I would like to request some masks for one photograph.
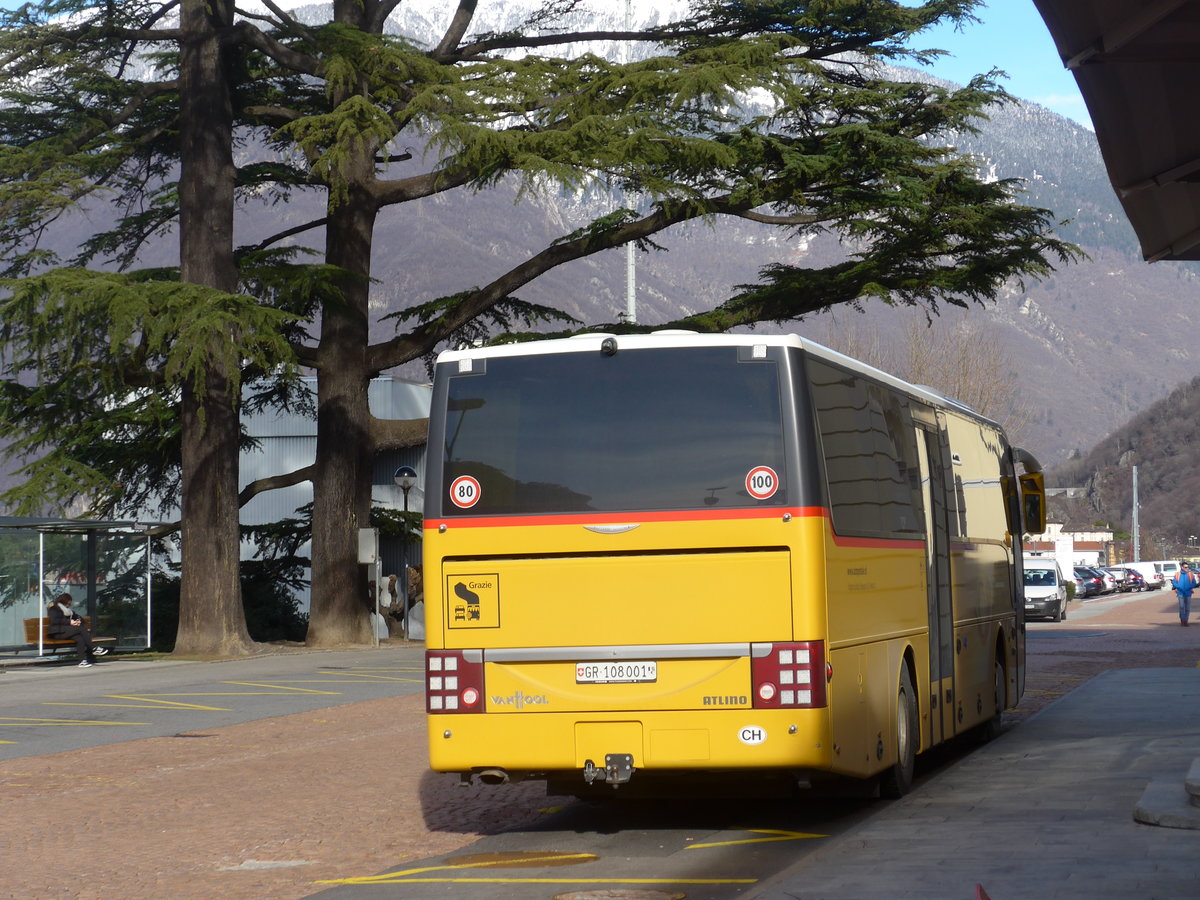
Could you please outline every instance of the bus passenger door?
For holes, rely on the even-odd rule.
[[[932,743],[936,744],[954,735],[954,680],[953,629],[950,558],[948,541],[946,491],[946,469],[939,432],[935,428],[919,423],[917,427],[917,440],[926,528],[929,641],[930,726]]]

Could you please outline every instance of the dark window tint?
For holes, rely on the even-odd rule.
[[[910,537],[922,530],[920,515],[920,483],[914,432],[906,399],[888,388],[810,358],[808,365],[824,456],[833,525],[839,534],[889,535],[900,534]]]
[[[787,492],[778,368],[773,360],[748,360],[749,347],[623,350],[612,356],[581,352],[486,359],[481,373],[451,376],[449,385],[442,506],[447,514],[484,515],[721,508],[786,504]],[[471,490],[478,483],[478,501],[461,509],[449,500],[455,481]],[[760,477],[753,484],[761,499],[750,496],[745,482],[756,469]]]

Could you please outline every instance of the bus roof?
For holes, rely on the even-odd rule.
[[[930,387],[911,384],[897,377],[796,334],[713,334],[679,330],[663,330],[642,334],[584,333],[570,337],[473,347],[444,351],[437,358],[438,364],[459,362],[474,359],[580,352],[600,353],[604,340],[614,340],[618,348],[637,349],[730,346],[792,347],[851,370],[865,374],[896,389],[909,394],[935,406],[952,409],[995,426],[995,422],[965,404]]]

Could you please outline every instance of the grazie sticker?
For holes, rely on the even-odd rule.
[[[455,505],[464,509],[472,507],[478,502],[481,492],[479,482],[472,476],[463,475],[454,479],[450,487],[450,498]]]
[[[746,489],[750,496],[759,500],[766,500],[773,496],[778,488],[778,477],[775,471],[767,466],[757,466],[747,474],[745,482]]]

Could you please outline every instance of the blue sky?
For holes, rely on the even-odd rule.
[[[1051,37],[1032,0],[987,0],[987,5],[977,10],[976,15],[982,23],[967,26],[960,33],[947,26],[928,32],[918,46],[939,48],[950,53],[929,70],[935,76],[964,84],[972,76],[996,68],[1005,71],[1008,77],[1001,82],[1012,95],[1038,103],[1091,129],[1091,122],[1073,76],[1063,66]]]
[[[936,76],[964,84],[971,76],[996,68],[1004,70],[1009,76],[1003,83],[1008,91],[1018,97],[1039,103],[1090,128],[1090,120],[1073,78],[1063,67],[1047,30],[1032,0],[989,0],[977,13],[982,22],[957,32],[950,28],[942,28],[928,33],[920,46],[937,47],[951,53],[928,71]],[[0,7],[15,8],[21,0],[0,0]],[[295,0],[290,0],[285,6],[295,5]]]

